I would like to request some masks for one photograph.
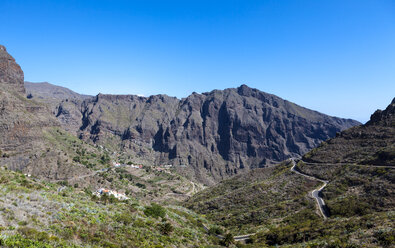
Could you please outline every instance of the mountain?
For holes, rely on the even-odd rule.
[[[25,94],[23,71],[3,46],[0,46],[0,211],[0,247],[7,247],[193,247],[216,244],[219,240],[206,231],[214,225],[202,217],[180,206],[179,201],[188,197],[204,186],[180,176],[173,168],[131,166],[136,160],[122,153],[110,153],[106,148],[88,144],[67,132],[61,126],[62,119],[57,119],[52,112],[57,105],[72,102],[71,106],[78,106],[79,96],[67,90],[54,87],[48,93],[27,91],[28,95]],[[53,96],[52,92],[61,90],[64,94],[54,94],[60,97],[51,103],[44,102],[40,95]]]
[[[84,100],[92,98],[93,96],[79,94],[75,92],[64,87],[54,85],[46,82],[39,83],[23,82],[26,89],[27,98],[42,102],[49,107],[53,115],[55,115],[62,124],[62,128],[75,134],[80,127],[82,123],[82,114],[81,105]]]
[[[20,66],[16,63],[14,58],[10,55],[8,53],[5,47],[1,45],[0,46],[0,83],[2,86],[11,87],[13,88],[13,90],[19,93],[25,93],[25,89],[23,85],[24,78],[24,74]]]
[[[308,162],[323,163],[357,163],[379,165],[395,165],[395,98],[384,111],[378,110],[373,114],[372,113],[370,120],[364,125],[351,128],[337,135],[337,137],[321,144],[318,148],[303,156],[303,159]]]
[[[205,216],[212,221],[224,226],[236,234],[250,234],[250,242],[256,243],[256,247],[274,246],[299,247],[393,247],[395,244],[393,224],[395,204],[395,99],[384,111],[377,110],[365,125],[356,126],[338,133],[335,137],[324,142],[304,155],[294,168],[292,161],[286,161],[274,167],[258,169],[223,181],[216,185],[198,193],[185,202],[185,206]],[[323,199],[323,208],[328,218],[324,218],[312,194],[315,190],[315,195]]]
[[[181,100],[164,95],[151,96],[147,98],[129,95],[109,95],[85,96],[50,84],[24,85],[23,71],[4,47],[0,47],[0,247],[187,247],[225,245],[232,243],[232,234],[248,234],[234,238],[251,243],[246,247],[378,247],[391,247],[395,246],[393,224],[395,203],[394,186],[394,113],[395,99],[384,111],[376,111],[366,125],[356,126],[357,122],[324,115],[244,85],[234,89],[216,90],[202,94],[195,93]],[[290,157],[298,157],[299,161],[287,160],[273,166],[265,166]],[[227,179],[202,191],[205,186],[195,180],[208,184]],[[158,166],[170,162],[175,166]],[[344,131],[337,131],[355,125]]]
[[[31,174],[41,178],[57,180],[74,176],[89,171],[85,166],[73,163],[72,158],[76,152],[68,149],[60,140],[67,139],[71,139],[70,135],[61,130],[61,124],[50,111],[49,106],[33,99],[28,99],[25,94],[24,81],[24,73],[13,57],[9,54],[4,46],[0,46],[0,83],[1,87],[0,94],[0,161],[1,165],[13,170],[22,171],[27,174]],[[80,145],[89,151],[95,148],[84,144]],[[75,141],[75,147],[81,141]]]
[[[93,97],[92,96],[79,94],[71,90],[64,87],[54,85],[47,82],[34,83],[25,81],[24,86],[26,90],[26,94],[31,98],[47,99],[46,100],[53,98],[52,99],[62,100],[71,99],[78,99],[82,100]]]
[[[265,166],[284,160],[290,157],[299,156],[315,147],[321,142],[335,136],[337,132],[359,124],[357,121],[328,116],[302,107],[273,95],[243,85],[237,88],[217,90],[202,94],[194,93],[186,98],[179,99],[165,95],[157,95],[146,97],[131,95],[112,95],[102,94],[83,100],[80,96],[77,100],[63,99],[54,108],[54,113],[65,128],[86,141],[105,146],[115,151],[120,150],[135,157],[143,158],[146,163],[163,164],[187,165],[198,180],[210,184],[243,171]],[[48,96],[41,100],[48,101]]]

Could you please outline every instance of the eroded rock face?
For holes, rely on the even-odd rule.
[[[4,88],[4,86],[11,87],[16,91],[23,94],[25,93],[24,82],[24,74],[21,68],[16,62],[14,58],[10,55],[8,53],[5,47],[1,45],[0,46],[0,83]]]
[[[72,166],[67,153],[63,152],[50,141],[49,135],[49,131],[53,131],[61,128],[60,123],[51,113],[47,106],[32,99],[26,98],[22,70],[12,57],[9,55],[4,47],[0,45],[0,154],[0,166],[6,166],[12,170],[18,170],[41,178],[52,179],[66,178],[71,177],[80,173],[84,173],[87,169],[81,166]]]
[[[377,110],[372,114],[370,119],[367,123],[366,125],[376,125],[380,124],[384,126],[393,127],[395,127],[395,98],[394,98],[389,106],[384,110]]]
[[[206,183],[210,183],[253,168],[262,167],[292,157],[299,156],[315,147],[324,140],[335,136],[338,131],[360,124],[356,121],[332,117],[304,108],[273,95],[243,85],[233,89],[217,90],[207,93],[200,94],[194,93],[188,97],[180,100],[164,95],[152,96],[148,98],[129,95],[106,95],[100,94],[95,98],[85,100],[82,107],[83,123],[79,132],[80,138],[104,145],[117,145],[126,152],[130,153],[151,163],[158,164],[169,163],[188,166],[194,169],[197,178]]]

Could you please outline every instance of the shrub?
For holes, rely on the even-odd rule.
[[[146,216],[150,216],[156,218],[160,217],[163,218],[164,218],[166,214],[166,210],[161,206],[157,204],[153,203],[152,202],[151,206],[146,207],[144,211],[144,212]]]
[[[225,246],[228,247],[235,242],[235,241],[232,234],[231,233],[227,233],[224,238],[225,239],[221,240],[220,244]]]
[[[160,229],[161,233],[165,235],[169,235],[174,229],[172,225],[168,222],[166,222],[160,225]]]
[[[395,244],[395,232],[394,230],[384,231],[386,230],[381,230],[374,233],[374,237],[378,240],[379,244],[385,247],[389,247]]]
[[[361,199],[358,198],[354,196],[350,196],[352,197],[343,198],[336,202],[329,202],[328,206],[330,210],[330,214],[334,216],[350,217],[353,216],[357,215],[361,216],[366,214],[369,213],[370,209],[369,205]]]
[[[209,234],[214,235],[219,235],[223,234],[224,230],[217,226],[213,227],[212,227],[208,230]]]
[[[133,218],[129,213],[125,212],[122,213],[118,216],[117,216],[116,220],[119,222],[123,223],[124,225],[128,225],[132,223],[133,222]]]
[[[140,183],[136,183],[136,186],[140,188],[144,189],[147,187],[145,185]]]

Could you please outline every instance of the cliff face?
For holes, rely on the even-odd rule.
[[[40,177],[52,179],[62,178],[77,174],[85,169],[78,166],[70,166],[70,162],[67,153],[63,152],[53,145],[50,135],[47,131],[56,129],[61,127],[60,123],[51,113],[47,106],[32,99],[28,99],[25,95],[23,72],[13,58],[9,55],[4,47],[0,45],[0,82],[1,86],[0,93],[0,164],[14,170],[19,170]]]
[[[334,137],[337,132],[358,124],[358,122],[329,116],[304,108],[273,95],[243,85],[235,89],[217,90],[208,93],[200,94],[194,93],[188,97],[180,100],[164,95],[152,96],[148,98],[129,95],[106,95],[100,94],[96,97],[84,101],[80,108],[82,112],[82,124],[78,132],[81,139],[90,140],[99,144],[121,148],[125,152],[130,153],[148,162],[157,164],[170,163],[177,165],[187,165],[193,169],[197,178],[207,183],[221,179],[252,168],[261,167],[295,156],[299,156],[315,147],[321,142],[329,138]],[[62,119],[62,112],[57,116]]]
[[[26,93],[25,92],[24,83],[24,74],[21,68],[16,62],[14,58],[10,55],[8,53],[5,47],[1,45],[0,46],[0,84],[3,88],[6,87],[11,87],[16,91],[22,94]]]

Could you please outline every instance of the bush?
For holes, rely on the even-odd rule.
[[[393,230],[386,231],[384,230],[380,230],[374,234],[374,237],[378,240],[379,244],[385,247],[393,247],[391,246],[395,244],[395,231]]]
[[[133,222],[133,218],[129,213],[125,212],[121,213],[119,216],[118,215],[116,219],[118,222],[122,222],[124,225],[128,225],[132,223]]]
[[[147,187],[145,185],[140,183],[136,183],[136,186],[140,188],[144,189]]]
[[[231,233],[227,233],[224,238],[225,239],[221,240],[220,244],[225,246],[228,247],[235,242],[235,241],[232,234]]]
[[[216,226],[214,227],[212,227],[208,230],[209,234],[214,235],[220,235],[224,233],[223,229],[219,228],[221,227]]]
[[[168,222],[166,222],[160,225],[160,229],[161,233],[165,235],[169,235],[174,229],[172,225]]]
[[[164,218],[166,214],[166,210],[161,206],[157,204],[153,203],[152,202],[151,206],[145,208],[144,212],[146,216],[150,216],[156,218],[160,217],[163,218]]]
[[[27,238],[39,241],[47,241],[49,240],[49,236],[48,233],[44,232],[37,231],[36,229],[28,227],[22,227],[17,230],[17,231],[21,234],[25,236]]]
[[[357,215],[360,216],[367,214],[370,212],[370,208],[368,204],[362,199],[353,196],[350,197],[341,199],[336,202],[328,202],[328,206],[330,211],[330,214],[334,216],[349,217]]]

